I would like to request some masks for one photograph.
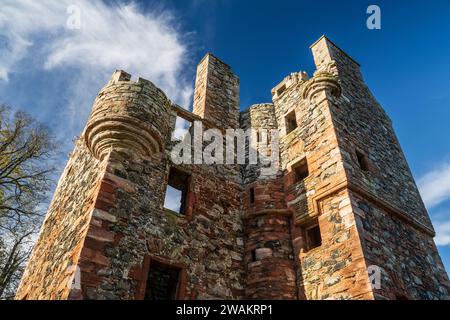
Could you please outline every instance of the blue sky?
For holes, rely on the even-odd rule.
[[[361,64],[366,82],[392,119],[398,136],[427,206],[438,234],[436,240],[446,267],[450,270],[450,132],[450,90],[448,77],[450,70],[450,0],[433,0],[432,5],[422,1],[261,1],[215,0],[121,1],[104,3],[99,1],[75,0],[50,1],[3,0],[0,9],[0,101],[25,110],[52,127],[61,143],[61,164],[72,147],[72,140],[84,127],[93,99],[115,69],[122,69],[153,81],[167,92],[172,99],[185,107],[190,107],[196,64],[206,52],[211,51],[230,65],[241,79],[241,109],[254,103],[271,101],[270,90],[289,73],[303,69],[312,75],[314,68],[309,46],[324,33]],[[382,30],[366,29],[366,9],[371,3],[381,7]],[[67,9],[74,4],[80,9],[80,29],[69,29],[67,22],[73,12]]]

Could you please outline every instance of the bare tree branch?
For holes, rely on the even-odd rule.
[[[46,201],[53,184],[52,176],[55,170],[49,161],[55,153],[56,145],[47,128],[41,125],[24,112],[12,112],[10,108],[4,105],[0,105],[0,299],[7,299],[14,296],[14,292],[24,269],[24,265],[31,251],[31,239],[41,221],[42,212],[38,209]]]

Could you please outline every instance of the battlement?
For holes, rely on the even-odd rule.
[[[260,110],[269,109],[273,109],[273,103],[257,103],[259,104],[254,104],[249,107],[249,110]]]
[[[170,101],[165,92],[154,84],[153,82],[147,79],[140,77],[138,77],[136,81],[132,81],[132,75],[122,70],[116,70],[112,75],[108,83],[102,91],[109,86],[114,84],[118,85],[123,84],[140,86],[144,88],[143,91],[153,91],[155,90],[166,99]],[[134,91],[137,89],[129,89]]]
[[[254,129],[276,129],[277,126],[274,107],[274,103],[261,103],[252,105],[246,110],[241,112],[240,117],[240,126],[245,129],[253,128]]]
[[[272,96],[273,99],[277,99],[282,96],[284,92],[290,88],[296,86],[294,85],[300,84],[308,80],[309,78],[308,74],[304,71],[299,71],[301,72],[292,73],[286,77],[275,87],[271,90]]]
[[[116,70],[113,74],[110,81],[114,83],[120,81],[130,81],[131,79],[131,74],[128,73],[122,70]]]

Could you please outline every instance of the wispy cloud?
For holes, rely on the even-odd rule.
[[[150,80],[165,91],[172,100],[185,107],[189,106],[192,94],[192,84],[184,78],[185,65],[189,60],[186,36],[178,28],[172,13],[166,10],[160,10],[156,13],[142,11],[137,4],[131,3],[110,5],[102,1],[74,0],[42,0],[38,1],[26,0],[3,0],[0,12],[0,43],[5,43],[0,48],[0,84],[7,81],[14,74],[21,75],[29,65],[25,66],[20,62],[33,56],[32,68],[47,72],[57,72],[60,81],[66,84],[65,92],[48,92],[48,100],[52,106],[52,101],[61,101],[62,93],[67,102],[64,106],[58,105],[53,114],[58,118],[64,130],[55,127],[56,132],[62,133],[61,140],[70,141],[73,136],[78,134],[85,122],[93,100],[98,90],[115,69],[122,69],[132,74],[135,78],[139,76]],[[80,29],[70,28],[67,22],[73,17],[73,11],[67,9],[74,6],[79,10]]]
[[[450,163],[446,163],[430,171],[418,179],[418,186],[424,201],[429,210],[450,198]]]
[[[440,208],[442,204],[450,199],[450,163],[444,163],[426,173],[418,179],[418,186],[424,201],[431,215],[436,233],[435,241],[437,245],[445,246],[450,244],[450,208],[447,210]]]
[[[437,245],[445,246],[450,244],[450,221],[446,221],[448,222],[436,223],[435,224],[436,234],[435,241]]]
[[[110,6],[101,1],[75,0],[62,0],[58,1],[48,0],[35,1],[27,0],[7,0],[2,5],[0,20],[0,35],[8,44],[1,49],[0,77],[7,81],[9,73],[20,67],[17,63],[28,54],[38,51],[44,55],[43,68],[50,69],[67,66],[110,73],[116,69],[124,69],[135,75],[142,75],[157,83],[175,98],[185,100],[189,89],[181,85],[179,76],[186,61],[186,46],[181,39],[182,35],[176,29],[175,20],[169,11],[162,11],[157,14],[139,12],[138,6],[132,3]],[[74,5],[80,10],[80,29],[70,29],[67,23],[72,14],[67,12],[68,8]]]

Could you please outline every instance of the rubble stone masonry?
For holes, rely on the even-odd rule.
[[[175,299],[449,299],[449,281],[433,240],[434,230],[394,131],[390,120],[364,83],[359,64],[324,36],[311,46],[317,71],[310,77],[304,72],[290,74],[272,90],[272,103],[257,104],[239,113],[239,79],[228,66],[211,54],[207,54],[198,65],[192,114],[174,104],[150,81],[143,79],[132,81],[130,75],[117,70],[95,101],[85,130],[77,141],[57,188],[16,296],[17,299],[144,299],[154,280],[168,265],[171,274],[154,285],[161,294],[177,275]],[[280,137],[279,171],[271,175],[261,175],[262,164],[227,165],[219,164],[173,164],[170,154],[174,144],[171,138],[177,116],[190,121],[202,121],[205,128],[275,129]],[[186,177],[187,185],[183,195],[184,211],[180,214],[164,208],[165,195],[171,169]],[[255,147],[262,153],[272,155],[272,147],[259,140]],[[158,271],[149,278],[152,265],[158,265]],[[379,273],[379,278],[373,277],[371,270]]]

